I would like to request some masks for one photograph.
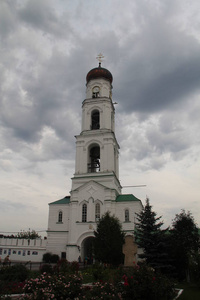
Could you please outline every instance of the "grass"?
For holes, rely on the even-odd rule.
[[[190,284],[183,284],[177,287],[180,288],[184,290],[180,297],[179,296],[178,300],[199,300],[200,298],[200,288],[194,285]]]

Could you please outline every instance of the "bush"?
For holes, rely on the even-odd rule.
[[[24,265],[16,265],[12,266],[1,267],[0,278],[0,294],[2,295],[9,294],[13,294],[22,292],[22,289],[24,285],[24,281],[28,278],[29,272]]]
[[[57,254],[53,254],[49,252],[48,252],[44,254],[43,255],[43,262],[46,263],[57,263],[59,260],[59,256]]]
[[[21,264],[18,265],[2,267],[1,269],[0,276],[0,280],[4,281],[13,282],[11,281],[21,282],[25,281],[28,277],[29,272],[25,266]]]
[[[122,298],[127,300],[131,299],[132,300],[159,300],[164,299],[162,300],[172,299],[174,295],[174,285],[169,279],[158,272],[155,273],[153,269],[146,265],[142,265],[140,266],[136,266],[128,270],[123,276],[123,283],[121,287]]]
[[[53,274],[53,269],[51,265],[49,264],[45,264],[41,266],[40,269],[40,273],[43,274],[44,273]]]
[[[94,283],[93,287],[88,290],[85,290],[85,295],[84,299],[102,299],[106,300],[113,299],[118,300],[122,299],[120,294],[118,290],[112,283],[106,282],[96,282],[98,283]]]
[[[26,282],[23,292],[24,292],[24,295],[20,297],[21,300],[30,299],[34,300],[37,299],[43,300],[52,299],[73,299],[80,296],[81,295],[82,283],[82,278],[79,276],[74,275],[64,276],[60,274],[61,275],[52,275],[52,276],[45,273],[39,277],[35,279],[32,279]]]
[[[56,254],[52,254],[51,259],[51,263],[57,263],[59,260],[59,256]]]

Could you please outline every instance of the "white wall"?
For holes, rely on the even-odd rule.
[[[24,239],[16,239],[0,238],[0,256],[3,263],[4,258],[5,258],[8,254],[11,261],[16,261],[25,262],[29,261],[36,262],[41,262],[43,257],[43,254],[47,252],[46,249],[47,240],[39,239],[30,240]]]

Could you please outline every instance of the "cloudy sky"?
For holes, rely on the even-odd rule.
[[[81,0],[0,0],[0,192],[0,229],[1,233],[32,229],[43,231],[47,229],[48,213],[48,204],[69,194],[75,167],[75,135],[79,134],[81,129],[81,104],[85,97],[85,78],[89,70],[97,66],[96,56],[101,52],[105,56],[102,66],[110,70],[113,75],[113,101],[117,101],[116,110],[116,134],[120,147],[120,179],[122,186],[146,184],[146,187],[134,188],[124,188],[122,193],[132,193],[144,202],[147,195],[156,213],[163,216],[164,223],[168,226],[177,213],[184,209],[191,212],[200,227],[200,18],[200,0],[147,0]]]

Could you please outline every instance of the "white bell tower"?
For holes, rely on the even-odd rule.
[[[115,109],[112,100],[112,82],[113,78],[111,73],[106,69],[101,67],[101,60],[102,56],[99,57],[99,66],[89,71],[86,78],[86,98],[82,104],[82,129],[80,135],[76,136],[76,152],[75,173],[72,179],[72,192],[82,185],[90,180],[93,180],[101,184],[106,187],[115,191],[114,201],[117,195],[121,194],[121,187],[119,181],[119,165],[118,161],[119,151],[119,146],[115,134]]]
[[[92,243],[97,224],[104,213],[108,211],[115,216],[121,221],[124,232],[133,235],[135,217],[135,213],[140,212],[142,206],[141,201],[131,194],[121,195],[121,186],[119,180],[119,165],[118,161],[119,153],[119,146],[115,134],[115,110],[112,99],[112,74],[106,69],[101,67],[101,61],[102,55],[99,55],[99,66],[89,71],[86,77],[86,98],[82,104],[82,124],[80,134],[76,136],[76,151],[75,172],[72,181],[72,186],[70,195],[49,204],[48,239],[47,250],[58,254],[69,261],[77,260],[79,256],[83,259],[92,255]]]

